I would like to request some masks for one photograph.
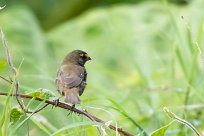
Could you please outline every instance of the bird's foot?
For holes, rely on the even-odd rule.
[[[71,108],[72,112],[75,107],[75,104],[73,104]]]
[[[52,107],[57,107],[59,102],[59,98],[55,100],[52,100],[56,103],[51,107],[54,108]]]
[[[75,104],[74,103],[71,107],[70,111],[67,116],[68,116],[73,113],[73,109],[75,108]]]

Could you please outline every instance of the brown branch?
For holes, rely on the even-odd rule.
[[[122,130],[122,128],[116,128],[115,126],[111,125],[106,125],[106,122],[95,116],[91,114],[85,110],[80,110],[73,107],[65,103],[59,102],[58,101],[57,105],[55,101],[45,100],[46,106],[49,105],[51,105],[65,109],[76,113],[79,114],[83,115],[90,119],[90,120],[95,121],[104,125],[115,131],[117,131],[121,134],[125,136],[132,136],[134,135],[129,133],[129,132]],[[23,98],[31,99],[35,97],[30,96],[26,94],[10,94],[10,97],[11,96],[17,96]],[[9,95],[9,94],[4,92],[0,92],[0,95],[7,96]],[[35,98],[35,100],[40,101],[44,101],[44,100],[39,98]]]

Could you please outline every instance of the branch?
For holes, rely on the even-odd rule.
[[[122,130],[122,128],[116,128],[115,126],[111,125],[106,125],[106,122],[95,116],[90,114],[90,113],[85,110],[80,110],[65,103],[59,102],[58,101],[56,105],[56,101],[45,100],[46,106],[51,105],[61,108],[74,112],[81,115],[85,116],[90,119],[90,120],[95,121],[104,125],[115,131],[117,131],[121,134],[125,136],[132,136],[134,135],[129,133],[129,132]],[[43,99],[35,98],[26,94],[10,94],[10,96],[16,96],[21,98],[32,99],[34,98],[35,100],[40,101],[44,101]],[[10,93],[0,92],[0,95],[4,96],[8,96],[9,94]]]

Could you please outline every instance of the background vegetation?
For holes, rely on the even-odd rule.
[[[6,5],[4,9],[0,11],[0,26],[5,33],[15,66],[17,67],[22,63],[20,68],[18,77],[21,85],[20,92],[25,93],[33,91],[39,88],[45,88],[60,96],[56,91],[54,83],[56,72],[61,61],[68,52],[78,48],[87,51],[93,60],[87,63],[86,67],[88,71],[88,85],[85,92],[82,96],[82,107],[106,121],[117,125],[134,134],[143,134],[136,125],[138,124],[149,134],[172,121],[162,110],[165,105],[178,116],[183,118],[195,126],[201,134],[204,130],[204,117],[203,113],[204,99],[204,77],[203,35],[204,5],[204,0],[185,1],[181,1],[176,4],[171,1],[136,1],[130,0],[126,2],[119,1],[97,1],[90,3],[91,0],[83,1],[43,1],[35,2],[36,1],[17,1],[6,1],[0,2],[1,6]],[[56,135],[98,135],[97,129],[89,125],[85,125],[88,119],[74,114],[67,116],[67,111],[56,108],[48,107],[39,113],[34,115],[21,127],[19,127],[15,135],[26,135],[28,132],[28,123],[29,125],[30,135],[49,135],[53,134],[63,127],[64,132],[55,134]],[[168,128],[167,135],[194,135],[190,129],[175,122]],[[3,119],[5,114],[6,108],[11,108],[16,106],[16,101],[13,97],[9,104],[6,101],[6,97],[0,96],[0,118]],[[1,75],[8,78],[11,73],[8,66],[5,62],[5,53],[1,46],[0,55],[0,69]],[[0,91],[9,91],[10,86],[0,79],[1,87]],[[14,124],[8,124],[9,131],[16,127],[25,117]],[[113,131],[106,129],[105,130],[108,135],[116,135]],[[1,134],[11,135],[9,132],[1,131]],[[38,105],[40,103],[30,102],[34,105]]]

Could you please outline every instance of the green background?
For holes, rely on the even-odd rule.
[[[82,102],[81,107],[86,109],[91,113],[104,120],[120,127],[134,134],[142,134],[135,123],[138,124],[149,134],[172,121],[162,109],[166,106],[171,109],[174,113],[188,121],[196,127],[200,133],[203,131],[204,123],[203,109],[204,103],[203,97],[204,77],[203,37],[204,1],[200,0],[186,1],[161,1],[157,0],[153,1],[136,1],[130,0],[125,2],[121,0],[113,1],[100,1],[82,0],[56,1],[52,0],[38,1],[25,1],[21,0],[13,1],[9,0],[0,2],[1,6],[6,5],[6,7],[0,11],[0,27],[4,31],[15,66],[17,67],[22,63],[19,73],[18,78],[20,82],[20,92],[25,93],[33,91],[39,88],[46,88],[59,96],[54,83],[57,70],[64,56],[69,52],[75,49],[80,49],[86,51],[91,56],[92,61],[87,62],[86,67],[88,74],[88,84],[84,94],[81,96]],[[39,113],[34,115],[27,121],[29,125],[30,135],[50,135],[62,128],[66,130],[56,135],[99,135],[96,129],[91,125],[82,125],[89,120],[84,117],[73,114],[68,116],[68,111],[58,108],[53,108],[50,106]],[[194,135],[189,128],[185,127],[178,123],[173,123],[168,130],[168,135]],[[3,47],[0,48],[0,69],[1,75],[7,78],[12,77],[9,66],[3,66],[6,58]],[[26,135],[28,131],[26,123],[20,128],[19,128],[15,135]],[[5,108],[6,97],[1,96],[0,109],[2,115]],[[10,86],[1,79],[1,91],[7,92]],[[115,135],[115,132],[103,126],[104,129],[108,135]],[[24,117],[15,124],[8,127],[9,132],[26,117]],[[16,106],[16,100],[12,97],[10,107]],[[39,103],[33,102],[33,107]],[[71,127],[67,129],[63,127]]]

